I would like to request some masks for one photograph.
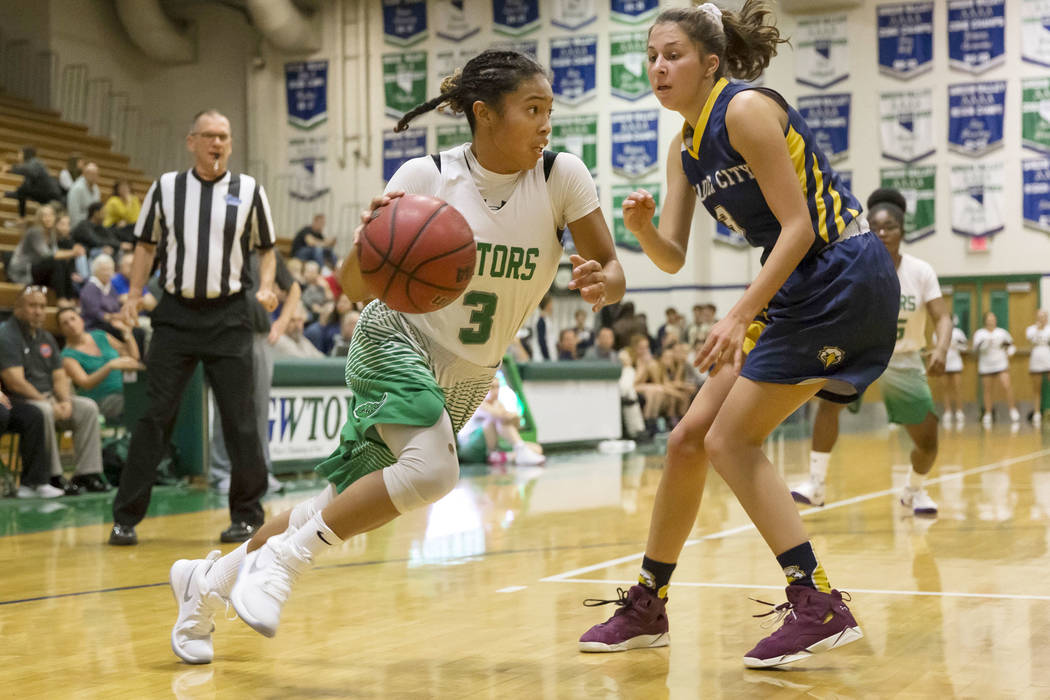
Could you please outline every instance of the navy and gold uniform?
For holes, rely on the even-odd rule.
[[[782,231],[746,161],[731,145],[724,118],[731,98],[743,90],[756,89],[773,98],[788,114],[785,141],[810,213],[814,237],[808,252],[748,332],[747,357],[741,375],[756,381],[791,384],[828,379],[818,396],[847,404],[883,373],[895,345],[899,284],[893,262],[881,240],[867,230],[860,203],[842,184],[800,114],[775,91],[723,79],[715,83],[693,131],[687,123],[683,130],[682,165],[685,174],[700,200],[714,218],[741,235],[753,246],[763,248],[763,264]]]

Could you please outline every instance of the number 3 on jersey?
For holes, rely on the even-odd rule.
[[[472,311],[468,320],[474,326],[461,328],[459,332],[459,340],[463,343],[469,345],[477,345],[486,343],[489,339],[492,330],[493,318],[497,308],[498,296],[492,293],[477,291],[471,291],[464,295],[463,302],[466,306],[475,307]]]

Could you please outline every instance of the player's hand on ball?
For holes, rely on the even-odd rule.
[[[270,289],[261,289],[256,292],[256,299],[267,312],[272,312],[278,307],[278,300],[276,294]]]
[[[624,223],[625,227],[633,233],[637,233],[650,223],[655,213],[656,206],[655,201],[651,194],[642,188],[631,193],[623,200],[622,207]]]
[[[393,191],[391,192],[382,194],[372,198],[368,208],[361,212],[361,220],[362,226],[370,221],[374,218],[375,211],[381,207],[387,205],[395,199],[404,195],[404,191]],[[354,242],[356,245],[360,233],[361,227],[355,230],[354,237]]]
[[[596,312],[606,305],[606,299],[605,295],[606,283],[605,273],[603,267],[598,261],[585,259],[579,255],[574,254],[569,257],[573,267],[572,277],[567,288],[579,290],[582,298],[592,305],[592,311]]]

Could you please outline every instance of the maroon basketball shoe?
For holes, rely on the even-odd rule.
[[[843,594],[836,589],[827,594],[804,585],[789,585],[786,589],[788,601],[757,617],[777,613],[783,621],[781,627],[762,641],[744,657],[744,665],[749,668],[761,668],[781,666],[807,658],[815,653],[839,647],[862,638],[863,634],[843,600]],[[774,604],[757,601],[771,606]]]
[[[610,619],[589,629],[579,640],[579,650],[585,652],[614,652],[640,648],[651,648],[667,646],[669,642],[668,621],[665,608],[666,602],[650,589],[640,585],[634,585],[627,591],[617,588],[618,598],[610,600],[590,599],[583,601],[589,607],[613,603],[619,607]]]

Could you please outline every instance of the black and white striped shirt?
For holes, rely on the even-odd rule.
[[[166,292],[187,299],[215,299],[240,292],[251,285],[249,258],[252,247],[267,249],[274,247],[275,236],[270,207],[262,186],[251,176],[228,172],[217,181],[204,181],[192,170],[165,173],[151,185],[135,227],[135,236],[140,241],[157,246],[157,258],[160,262],[160,281]]]

